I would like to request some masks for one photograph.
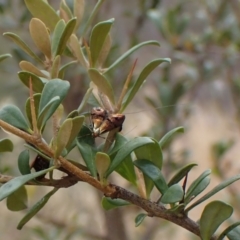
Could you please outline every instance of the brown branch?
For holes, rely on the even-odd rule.
[[[137,195],[122,188],[111,184],[104,186],[96,179],[92,177],[87,173],[78,168],[62,157],[61,156],[57,158],[62,168],[64,168],[75,177],[74,181],[80,180],[88,183],[103,193],[108,197],[114,198],[118,198],[123,199],[143,209],[148,213],[149,217],[158,217],[167,220],[180,226],[184,228],[198,236],[200,236],[200,232],[198,224],[183,214],[179,215],[176,214],[167,210],[162,204],[158,204],[149,200],[142,198]],[[52,150],[44,143],[38,138],[22,131],[16,128],[1,120],[0,121],[0,126],[4,128],[5,130],[14,134],[22,138],[36,147],[42,151],[47,155],[53,158],[54,154]],[[213,235],[210,240],[214,240],[217,238]]]
[[[79,180],[77,177],[73,176],[66,176],[61,179],[57,180],[52,180],[45,178],[41,179],[38,183],[35,181],[30,181],[25,184],[27,185],[33,185],[48,186],[58,188],[67,188],[76,184]],[[15,178],[13,177],[8,175],[4,175],[0,174],[0,183],[3,184],[8,182],[13,179]]]

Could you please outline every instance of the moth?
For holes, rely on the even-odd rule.
[[[93,131],[92,136],[95,138],[99,136],[104,133],[108,132],[116,128],[118,128],[120,132],[122,130],[122,126],[125,119],[125,115],[123,114],[116,113],[114,114],[100,107],[94,107],[91,112],[91,117],[93,124]]]

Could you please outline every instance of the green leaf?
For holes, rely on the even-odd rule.
[[[127,137],[126,139],[123,135],[119,134],[116,134],[116,137],[113,148],[110,150],[109,155],[111,156],[116,154],[126,143],[127,141],[128,143]]]
[[[61,155],[63,150],[64,150],[68,143],[70,138],[73,125],[73,119],[69,118],[65,120],[61,126],[57,134],[56,143],[56,147],[54,153],[54,157],[57,158]]]
[[[2,35],[9,37],[12,40],[26,53],[38,62],[42,64],[43,66],[44,62],[29,48],[29,47],[19,36],[15,34],[10,32],[7,32]]]
[[[125,158],[138,148],[145,145],[153,143],[152,139],[151,139],[147,137],[138,137],[129,141],[118,151],[111,164],[109,168],[106,173],[106,177],[108,177],[118,166]]]
[[[0,188],[0,201],[7,197],[18,189],[26,183],[31,180],[48,172],[53,170],[55,167],[54,165],[53,167],[37,172],[21,176],[17,177],[16,177],[3,185]]]
[[[60,67],[58,75],[58,78],[63,79],[64,77],[65,72],[67,68],[75,64],[77,64],[77,61],[73,61],[66,63],[66,64],[61,67]]]
[[[165,204],[167,204],[179,202],[183,199],[184,193],[182,188],[179,184],[175,184],[171,186],[167,189],[167,190],[163,195],[161,198],[161,202]]]
[[[195,202],[185,210],[187,212],[191,210],[193,208],[209,198],[217,193],[223,189],[236,181],[240,179],[240,174],[237,175],[226,180],[222,182],[202,197]]]
[[[185,166],[178,170],[176,174],[172,177],[168,184],[169,187],[176,183],[180,182],[188,173],[193,167],[197,166],[198,165],[194,163],[190,163],[192,164],[189,164]]]
[[[13,105],[8,105],[4,107],[0,110],[0,119],[17,128],[23,130],[27,132],[31,132],[31,130],[25,118],[20,110],[20,109]]]
[[[219,201],[213,201],[206,205],[202,213],[200,220],[200,232],[202,240],[209,240],[211,237],[222,223],[231,216],[233,212],[233,208],[229,205],[223,202]]]
[[[144,220],[148,215],[144,213],[141,213],[137,215],[135,219],[135,227],[138,227]]]
[[[22,175],[30,174],[31,173],[30,168],[29,159],[30,161],[29,150],[25,150],[23,151],[19,154],[18,161],[18,166],[19,170]]]
[[[134,165],[139,168],[142,172],[152,180],[159,191],[163,194],[167,191],[168,187],[163,175],[161,171],[155,164],[148,160],[142,159],[134,161]]]
[[[57,23],[52,36],[52,46],[51,44],[52,50],[52,55],[54,56],[58,55],[55,53],[57,53],[57,49],[58,47],[63,33],[66,25],[63,19],[62,19],[57,22],[59,23]]]
[[[158,143],[158,142],[153,139],[152,139],[154,142],[152,144],[146,145],[137,149],[135,152],[137,159],[146,159],[152,161],[160,170],[162,167],[162,158],[163,158],[161,149]],[[145,175],[144,178],[146,189],[147,197],[149,197],[154,185],[153,181],[150,179]]]
[[[83,126],[79,134],[78,135],[77,142],[77,146],[86,165],[90,172],[93,177],[97,177],[97,173],[95,161],[95,157],[97,150],[95,147],[94,137],[93,139],[92,134],[92,133],[87,127]]]
[[[64,0],[62,2],[61,0],[60,7],[60,12],[64,12],[60,14],[62,15],[62,16],[65,20],[66,21],[72,18],[73,16],[71,9],[70,9],[66,3],[66,1]]]
[[[95,158],[96,167],[99,175],[100,181],[101,181],[103,185],[104,183],[104,175],[108,168],[111,162],[110,158],[106,153],[98,152],[97,151]]]
[[[30,102],[30,98],[28,98],[25,105],[25,109],[26,115],[31,126],[32,128],[32,118],[31,111]],[[40,103],[41,94],[35,94],[33,95],[35,110],[36,116],[38,116],[39,103]]]
[[[27,204],[28,198],[26,188],[23,186],[21,187],[10,195],[8,197],[6,202],[7,206],[7,208],[11,211],[20,211],[27,208]]]
[[[81,46],[76,35],[74,34],[72,34],[70,38],[69,45],[69,46],[71,49],[73,54],[80,64],[86,69],[90,68],[89,67],[88,64],[89,66],[88,62],[85,57]]]
[[[106,21],[100,22],[93,27],[92,32],[90,38],[90,49],[91,53],[92,67],[95,67],[96,64],[103,46],[106,38],[109,32],[114,21],[114,19],[113,18]]]
[[[38,18],[43,22],[44,22],[47,27],[52,31],[54,30],[55,26],[60,19],[58,15],[55,11],[47,2],[48,1],[40,0],[24,0],[26,5],[28,9],[34,17]]]
[[[60,100],[62,101],[65,97],[70,87],[70,86],[69,82],[64,80],[58,79],[53,79],[46,83],[45,85],[42,94],[39,107],[39,112],[43,111],[42,110],[53,97],[58,96],[59,96]]]
[[[19,67],[24,71],[29,72],[36,75],[36,76],[44,78],[48,78],[48,74],[46,74],[45,70],[44,72],[42,71],[33,64],[30,62],[24,60],[19,63]]]
[[[114,97],[114,93],[111,85],[107,79],[95,69],[89,69],[88,72],[90,78],[92,82],[96,85],[100,92],[101,92],[108,97],[112,104],[114,105],[115,101]]]
[[[74,9],[73,7],[74,16],[77,17],[77,21],[75,29],[76,31],[78,27],[79,27],[83,17],[85,5],[85,1],[83,0],[74,0]]]
[[[41,93],[44,87],[44,84],[48,82],[48,80],[44,78],[41,78],[30,72],[24,71],[22,71],[18,73],[19,79],[21,80],[23,84],[29,88],[29,84],[30,78],[32,79],[32,83],[33,91],[37,93]]]
[[[162,63],[165,62],[170,62],[172,61],[168,58],[161,58],[152,61],[144,67],[144,68],[140,74],[138,78],[131,89],[127,94],[124,99],[122,109],[121,107],[121,112],[125,111],[124,110],[132,100],[144,82],[145,80],[152,71]]]
[[[82,127],[85,117],[83,116],[79,116],[72,118],[72,125],[73,123],[72,127],[71,132],[68,143],[67,142],[66,148],[68,149],[72,143],[73,141],[78,135]]]
[[[66,45],[70,37],[74,30],[76,23],[76,18],[74,18],[70,20],[69,21],[64,28],[64,30],[63,30],[58,43],[56,50],[55,56],[60,55],[62,54],[66,47]]]
[[[126,58],[134,52],[141,47],[148,45],[151,45],[160,46],[159,42],[155,41],[146,41],[141,43],[137,45],[136,45],[130,49],[115,61],[112,65],[108,67],[104,73],[105,74],[111,70],[119,64]]]
[[[0,142],[0,153],[3,152],[12,152],[14,147],[12,141],[8,139],[1,139]]]
[[[39,113],[37,121],[37,125],[39,129],[43,130],[44,127],[47,121],[54,113],[57,109],[60,104],[60,100],[59,96],[56,96],[52,98]]]
[[[133,163],[132,158],[129,154],[118,166],[115,170],[118,173],[123,177],[133,184],[136,185],[136,176],[134,167]]]
[[[170,131],[163,136],[159,142],[160,147],[162,148],[171,141],[171,139],[174,135],[178,133],[182,133],[184,132],[184,128],[182,127],[178,127],[176,128],[175,128]]]
[[[210,175],[211,171],[210,169],[205,171],[197,178],[197,179],[193,181],[191,185],[189,187],[186,193],[185,197],[184,202],[186,205],[190,202],[192,198],[194,198],[198,195],[204,190],[205,190],[208,185],[209,185],[210,181],[210,177],[207,177]]]
[[[21,230],[24,225],[42,209],[48,201],[53,194],[59,189],[57,188],[55,188],[47,194],[38,202],[34,205],[22,219],[19,223],[17,227],[17,229]]]
[[[225,236],[226,236],[233,230],[240,225],[240,221],[239,221],[235,223],[226,228],[219,236],[217,239],[218,240],[223,240]],[[238,233],[238,238],[236,238],[236,240],[239,239],[239,235]],[[232,240],[232,238],[228,238],[231,240]]]
[[[40,19],[36,18],[32,18],[30,22],[29,27],[30,33],[33,40],[38,49],[50,60],[52,59],[51,52],[51,45],[49,33],[46,26]]]
[[[228,239],[231,240],[239,240],[240,232],[240,227],[238,227],[240,226],[236,227],[227,234]]]
[[[59,106],[67,94],[70,87],[69,81],[65,81],[60,79],[53,79],[46,83],[42,92],[42,94],[39,105],[38,126],[39,126],[43,127],[47,120],[49,119]]]
[[[102,200],[101,204],[102,204],[103,209],[108,210],[109,210],[119,207],[123,206],[130,205],[130,203],[122,199],[112,199],[107,197],[103,197]]]
[[[60,55],[56,55],[58,56],[55,56],[52,63],[51,74],[51,78],[53,79],[58,77],[59,70],[61,63],[61,59]]]
[[[12,57],[12,55],[10,54],[4,54],[0,55],[0,62],[1,62],[10,57]]]

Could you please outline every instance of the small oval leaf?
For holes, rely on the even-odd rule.
[[[186,196],[186,198],[184,200],[185,205],[186,205],[190,202],[192,198],[194,198],[198,195],[204,190],[206,189],[209,184],[211,179],[207,176],[197,183],[198,184],[194,186],[196,187],[190,190],[192,191],[187,191]],[[191,187],[190,185],[189,189]]]
[[[33,217],[43,208],[50,198],[58,189],[59,188],[55,188],[47,194],[31,208],[28,212],[22,219],[19,223],[17,227],[18,230],[21,230],[24,225]]]
[[[160,170],[162,167],[162,158],[163,158],[161,149],[158,143],[158,142],[153,139],[154,143],[153,144],[149,144],[139,148],[136,151],[135,149],[135,154],[138,160],[139,159],[146,159],[152,161]],[[147,197],[149,197],[154,185],[153,181],[146,176],[144,176],[145,185],[146,189]]]
[[[60,100],[61,103],[67,94],[68,90],[69,90],[70,86],[69,82],[64,80],[58,79],[53,79],[51,80],[45,84],[42,94],[39,107],[39,112],[41,112],[44,107],[45,109],[45,107],[52,98],[56,96],[59,96]]]
[[[32,51],[29,47],[19,36],[15,34],[10,32],[7,32],[2,35],[9,37],[12,40],[19,46],[20,46],[22,50],[38,62],[42,64],[43,66],[44,64],[44,62]]]
[[[106,153],[98,152],[97,151],[95,158],[96,167],[99,175],[100,180],[102,183],[102,184],[106,183],[104,181],[104,175],[108,168],[111,162],[110,158]]]
[[[50,37],[46,26],[40,19],[34,18],[32,19],[31,20],[29,26],[30,33],[33,40],[38,49],[50,60],[51,60],[51,48]]]
[[[86,69],[88,69],[89,65],[88,62],[85,57],[80,44],[76,35],[74,34],[72,34],[70,38],[69,45],[69,46],[71,49],[73,54],[81,65]]]
[[[130,205],[130,203],[122,199],[112,199],[107,197],[103,197],[102,200],[101,205],[102,203],[102,207],[106,210],[110,210],[118,207],[129,205]]]
[[[176,183],[177,183],[183,179],[193,167],[197,166],[198,165],[194,163],[190,163],[192,164],[189,164],[185,166],[178,170],[176,174],[172,177],[168,184],[169,187]]]
[[[30,168],[29,159],[30,161],[29,150],[25,150],[23,151],[19,154],[18,161],[18,166],[19,170],[22,175],[30,174],[31,173]]]
[[[162,63],[165,62],[170,62],[170,59],[168,58],[163,58],[165,59],[160,58],[152,61],[145,66],[139,76],[131,89],[127,94],[124,99],[122,109],[121,107],[121,112],[125,111],[124,110],[132,100],[144,82],[145,80],[152,71]]]
[[[59,41],[56,51],[55,56],[57,55],[61,55],[66,47],[66,45],[70,37],[74,30],[76,23],[76,18],[74,18],[70,20],[66,25],[63,31],[59,40]]]
[[[168,204],[180,202],[183,198],[184,194],[182,187],[178,184],[173,184],[175,185],[170,186],[166,191],[161,198],[161,202],[165,204]]]
[[[89,68],[88,73],[92,82],[96,85],[100,92],[101,92],[105,95],[106,95],[113,105],[114,105],[115,102],[114,93],[111,85],[107,79],[95,69],[90,69]]]
[[[160,169],[154,164],[151,161],[143,159],[138,160],[134,161],[134,165],[139,168],[142,172],[152,180],[159,191],[163,194],[167,191],[168,187],[163,175]]]
[[[175,128],[170,131],[163,136],[159,142],[159,144],[161,147],[162,148],[171,141],[172,137],[177,133],[184,133],[184,128],[182,127],[179,127]]]
[[[160,46],[159,42],[155,41],[145,41],[147,42],[143,42],[136,45],[130,49],[115,61],[112,65],[108,67],[104,73],[105,74],[111,70],[119,64],[126,58],[134,52],[141,47],[148,45],[151,45]]]
[[[21,176],[17,177],[14,178],[0,187],[0,201],[7,197],[18,189],[22,186],[29,181],[46,173],[53,170],[55,167],[54,165],[53,167],[37,172]]]
[[[217,240],[223,240],[225,236],[229,235],[228,236],[229,240],[233,240],[233,238],[230,238],[229,234],[231,235],[231,234],[230,232],[236,228],[237,226],[239,229],[240,221],[239,221],[235,223],[226,228],[219,236]],[[236,239],[237,240],[239,239],[239,234]]]
[[[67,145],[69,141],[69,137],[70,138],[73,125],[73,119],[69,118],[65,120],[61,126],[57,134],[56,143],[56,148],[54,153],[54,157],[57,158],[61,155],[62,152]]]
[[[41,93],[44,87],[44,84],[48,82],[48,80],[44,78],[41,78],[30,72],[24,71],[22,71],[18,73],[19,79],[21,80],[23,84],[29,88],[29,81],[31,77],[32,83],[33,91],[37,93]]]
[[[136,216],[135,221],[135,227],[138,227],[144,220],[148,215],[144,213],[140,213],[140,214]]]
[[[7,208],[11,211],[20,211],[27,208],[28,197],[27,194],[26,188],[23,186],[21,187],[10,195],[11,196],[8,196],[6,203],[7,204]]]
[[[229,205],[223,202],[219,201],[213,201],[206,205],[202,213],[200,220],[200,232],[202,240],[209,240],[221,224],[232,215],[233,211],[233,208]]]
[[[72,124],[73,124],[71,132],[68,143],[67,142],[66,148],[68,149],[72,143],[75,138],[76,138],[80,131],[82,127],[85,117],[83,116],[77,116],[72,119]]]
[[[37,120],[37,125],[38,129],[43,130],[45,125],[47,121],[54,113],[57,109],[60,104],[61,104],[59,96],[54,96],[56,97],[53,97],[39,113]]]
[[[152,139],[147,137],[139,137],[131,140],[126,143],[125,144],[117,153],[113,160],[112,161],[110,166],[106,173],[106,177],[108,177],[118,166],[129,154],[138,148],[145,145],[153,143]]]
[[[91,53],[92,67],[95,67],[96,64],[101,51],[104,44],[106,38],[109,32],[114,21],[114,19],[110,19],[106,21],[100,22],[93,27],[92,32],[90,38],[90,49]]]
[[[1,55],[0,56],[0,62],[1,62],[10,57],[12,57],[11,54],[3,54]]]
[[[1,139],[0,142],[0,153],[3,152],[12,152],[14,147],[12,141],[8,139]]]
[[[20,109],[13,105],[8,105],[4,107],[0,110],[0,119],[15,127],[23,130],[27,132],[31,132],[31,130],[25,118],[20,110]]]
[[[26,61],[21,61],[19,64],[20,68],[24,71],[29,72],[39,77],[47,78],[47,76],[40,70],[30,62]]]
[[[54,9],[46,2],[48,1],[40,0],[35,1],[31,0],[24,0],[26,5],[28,9],[34,17],[38,18],[43,22],[44,22],[47,27],[52,31],[53,31],[55,26],[60,19],[58,15]]]

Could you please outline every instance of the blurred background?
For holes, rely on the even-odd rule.
[[[209,190],[224,179],[239,173],[240,134],[240,70],[239,66],[240,32],[240,0],[234,0],[171,0],[120,0],[106,0],[96,16],[95,23],[115,17],[112,33],[113,46],[105,66],[107,66],[134,45],[146,40],[156,40],[160,42],[161,48],[149,46],[140,49],[111,73],[111,79],[117,96],[134,61],[137,59],[136,76],[147,63],[154,59],[168,57],[173,61],[171,65],[162,65],[151,74],[133,102],[125,111],[126,119],[121,133],[129,138],[141,135],[153,136],[158,140],[173,127],[185,126],[185,133],[176,137],[164,152],[163,172],[168,179],[180,167],[188,163],[199,164],[189,173],[188,185],[206,169],[212,168],[211,182],[207,190]],[[79,183],[68,189],[62,189],[56,193],[42,210],[20,231],[15,228],[25,212],[9,212],[4,201],[0,203],[0,238],[7,240],[13,239],[17,240],[34,239],[48,240],[52,239],[67,240],[94,239],[119,240],[198,239],[189,232],[161,219],[147,218],[137,229],[133,220],[140,211],[136,206],[104,212],[101,207],[101,194],[87,184]],[[31,17],[22,0],[0,0],[0,54],[9,53],[14,56],[0,63],[0,108],[6,104],[15,104],[22,110],[29,92],[18,79],[17,73],[20,69],[18,63],[22,60],[32,60],[9,39],[2,36],[3,32],[14,32],[20,36],[37,52],[29,34],[28,25]],[[65,78],[71,82],[71,91],[65,102],[66,114],[77,108],[89,84],[89,79],[81,66],[75,65],[68,70]],[[14,153],[0,154],[0,173],[15,176],[20,174],[16,166],[18,154],[23,150],[23,140],[11,136],[15,145]],[[239,188],[238,182],[216,195],[215,199],[223,200],[234,206],[234,215],[229,222],[240,219]],[[28,187],[29,199],[29,206],[31,206],[50,190],[43,187]],[[189,213],[196,222],[200,217],[201,212],[206,202]],[[84,18],[88,17],[97,1],[87,0]],[[127,188],[128,184],[120,176],[114,175],[113,182]],[[47,1],[57,10],[60,4],[57,0]],[[7,134],[1,132],[1,138]],[[72,1],[65,1],[71,6]]]

